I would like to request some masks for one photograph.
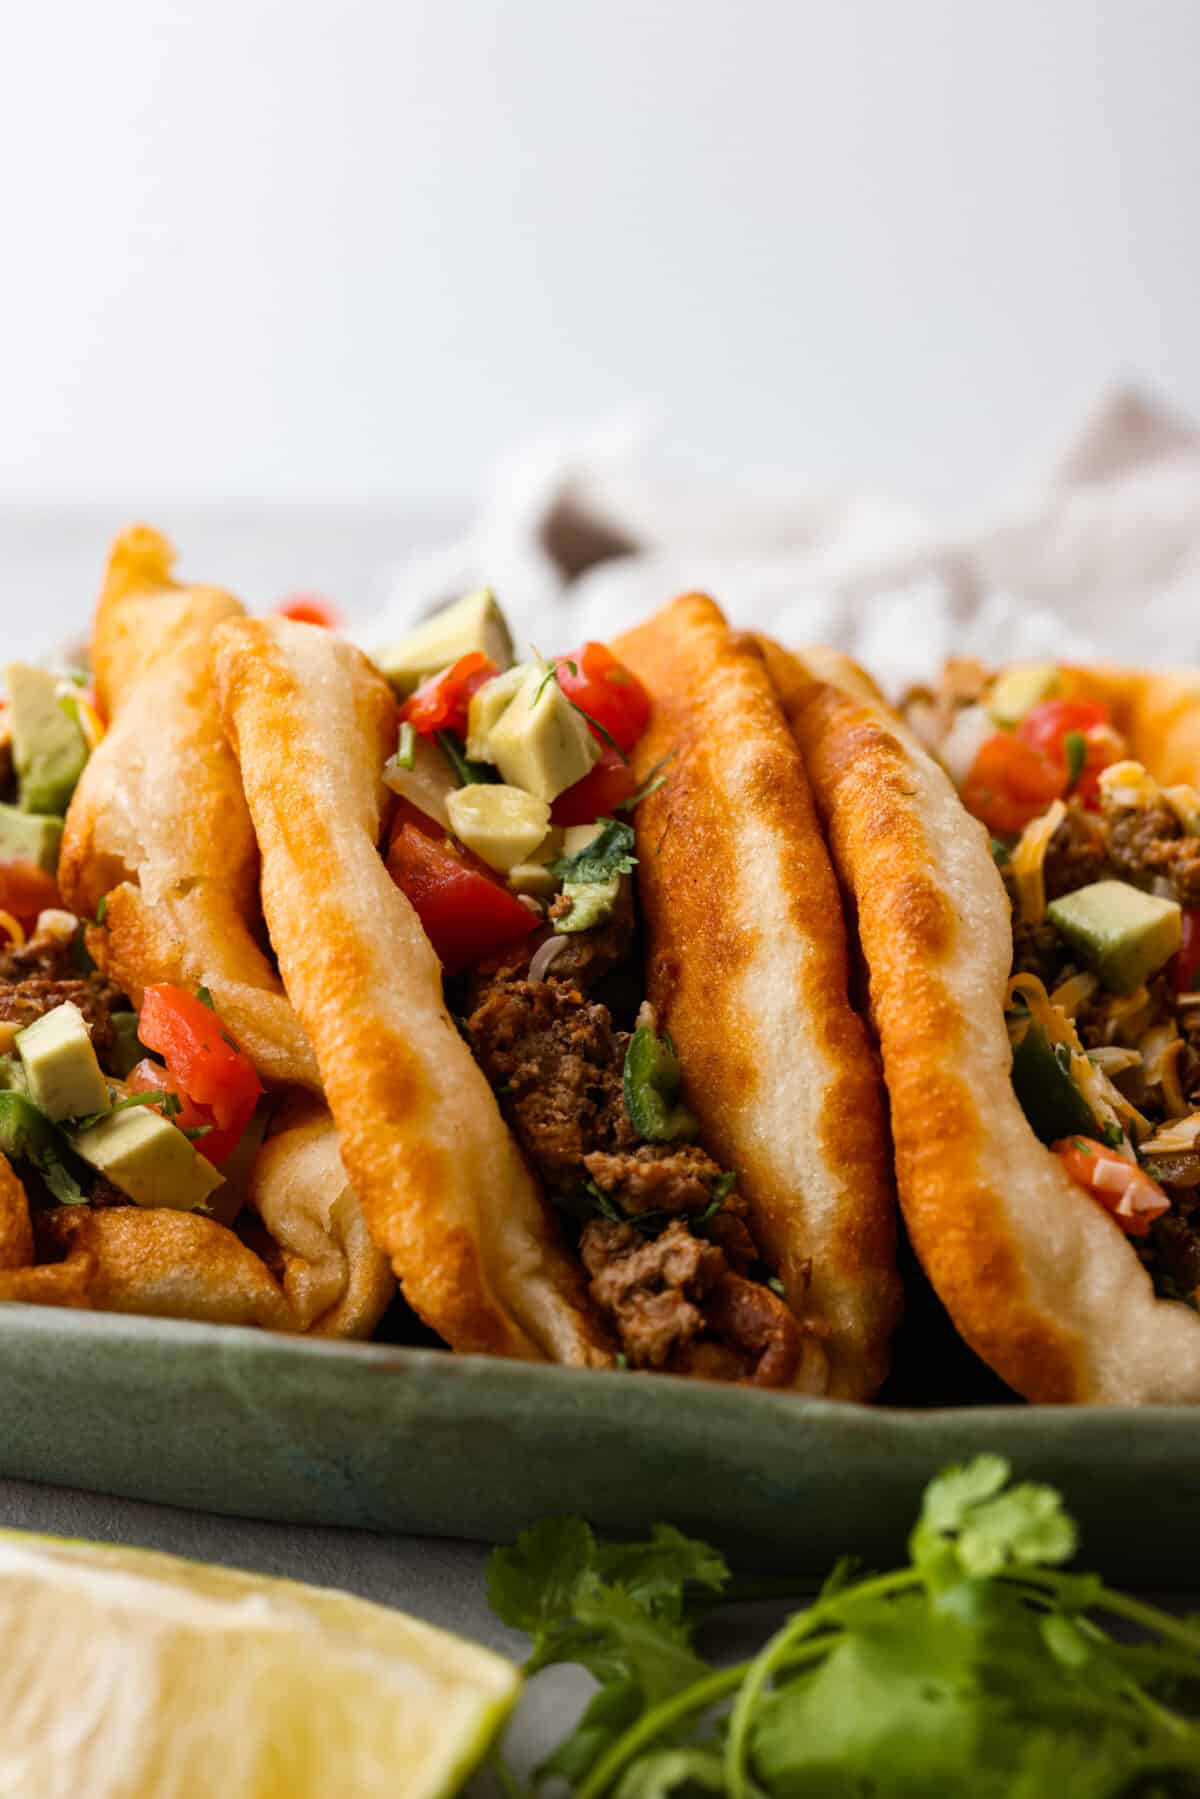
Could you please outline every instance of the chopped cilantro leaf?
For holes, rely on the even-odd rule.
[[[1009,861],[1011,853],[1011,845],[1004,840],[993,836],[990,839],[990,848],[993,861],[1000,867]]]
[[[1122,1146],[1124,1141],[1124,1135],[1120,1125],[1109,1123],[1103,1127],[1101,1134],[1102,1140],[1107,1147],[1118,1148]]]
[[[824,1799],[835,1794],[897,1799],[928,1793],[972,1795],[972,1799],[1114,1799],[1118,1793],[1194,1793],[1200,1768],[1200,1727],[1169,1705],[1181,1678],[1194,1684],[1200,1665],[1200,1628],[1059,1567],[1075,1551],[1076,1531],[1056,1491],[1031,1483],[1010,1484],[1008,1465],[998,1456],[980,1456],[930,1482],[911,1541],[908,1566],[871,1576],[843,1560],[808,1609],[794,1615],[754,1659],[717,1670],[698,1659],[691,1637],[698,1616],[742,1596],[716,1552],[662,1525],[642,1543],[606,1543],[578,1519],[547,1520],[489,1559],[488,1596],[503,1621],[533,1638],[525,1673],[568,1661],[589,1669],[599,1686],[579,1721],[534,1777],[564,1781],[576,1799],[667,1799],[667,1795],[729,1794],[731,1799]],[[1140,1628],[1137,1644],[1114,1640],[1104,1625],[1112,1617]]]
[[[632,813],[642,801],[661,789],[666,783],[666,776],[661,772],[674,758],[678,753],[677,749],[672,749],[650,770],[643,785],[629,798],[616,804],[615,810]]]
[[[1087,740],[1083,732],[1076,730],[1066,732],[1063,742],[1067,765],[1068,777],[1067,793],[1072,792],[1084,770],[1087,754]]]
[[[631,872],[638,859],[633,855],[634,835],[631,825],[613,818],[605,818],[598,821],[601,827],[597,835],[574,855],[560,857],[550,864],[550,872],[560,879],[576,884],[588,884],[608,881],[613,876]]]
[[[460,787],[476,784],[495,783],[498,778],[497,771],[489,764],[469,759],[460,740],[451,731],[441,730],[435,733],[437,743],[455,775]]]
[[[202,985],[197,990],[196,996],[199,1000],[206,1008],[215,1013],[216,1009],[212,993],[208,987]]]

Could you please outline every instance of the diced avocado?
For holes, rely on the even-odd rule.
[[[1021,663],[1009,665],[994,681],[986,699],[986,709],[998,724],[1007,728],[1014,728],[1034,706],[1053,696],[1061,685],[1060,669],[1054,663]]]
[[[54,1122],[110,1110],[110,1096],[83,1014],[73,1002],[65,1002],[42,1016],[17,1035],[16,1044],[26,1075],[29,1095],[36,1107]]]
[[[572,707],[556,679],[540,668],[532,668],[489,735],[490,755],[505,781],[549,802],[585,776],[599,758],[602,750],[581,715]]]
[[[223,1176],[204,1158],[181,1131],[150,1107],[139,1106],[114,1112],[89,1129],[71,1136],[70,1141],[76,1152],[137,1204],[148,1207],[194,1210],[223,1182]]]
[[[1048,1144],[1072,1135],[1096,1136],[1096,1121],[1082,1093],[1064,1063],[1068,1057],[1059,1058],[1041,1026],[1031,1021],[1023,1037],[1013,1050],[1012,1079],[1014,1090],[1029,1123],[1041,1141]]]
[[[669,1038],[660,1036],[643,1025],[635,1030],[626,1054],[623,1072],[623,1093],[626,1110],[634,1128],[643,1139],[652,1142],[684,1140],[695,1136],[698,1126],[695,1116],[678,1102],[681,1079],[680,1065]]]
[[[0,1056],[0,1091],[14,1091],[23,1094],[27,1093],[27,1085],[23,1067],[19,1057],[15,1054],[6,1053]]]
[[[621,876],[614,875],[605,880],[595,882],[563,883],[562,896],[572,902],[570,911],[554,921],[557,933],[573,933],[588,930],[607,922],[612,918],[620,896]]]
[[[531,855],[544,840],[550,825],[550,809],[548,803],[521,789],[501,784],[474,784],[455,791],[448,796],[446,806],[451,828],[463,844],[495,870],[505,872]]]
[[[1047,918],[1113,994],[1130,995],[1163,966],[1180,947],[1182,933],[1180,905],[1116,880],[1105,880],[1084,886],[1053,901],[1047,908]]]
[[[21,810],[36,814],[64,814],[88,758],[88,747],[77,719],[60,704],[58,694],[59,678],[47,670],[23,663],[12,663],[6,671],[13,740],[14,765],[18,779]]]
[[[565,834],[561,827],[551,826],[540,844],[524,861],[515,865],[508,872],[508,884],[515,892],[527,894],[540,899],[548,899],[557,892],[560,886],[560,879],[548,866],[562,854]]]
[[[404,768],[392,760],[384,769],[384,781],[389,788],[435,821],[447,833],[451,828],[446,806],[449,795],[458,790],[458,781],[450,763],[435,742],[429,736],[415,735],[412,747],[412,768]]]
[[[107,1070],[118,1080],[126,1080],[138,1063],[147,1057],[150,1052],[137,1035],[138,1015],[132,1011],[124,1012],[115,1012],[111,1015],[112,1041],[106,1053]]]
[[[63,832],[63,820],[59,817],[30,813],[0,802],[0,861],[28,861],[51,875],[57,872]]]
[[[602,822],[596,821],[588,824],[566,827],[561,854],[565,858],[573,858],[586,848],[602,833],[603,827]]]
[[[376,653],[375,661],[402,698],[411,694],[425,677],[447,667],[470,652],[482,652],[504,670],[512,661],[512,641],[504,617],[490,588],[483,588],[468,594],[420,623],[405,639]]]
[[[533,667],[530,663],[521,663],[504,671],[478,689],[469,702],[468,717],[467,755],[471,760],[492,761],[490,746],[491,733]]]
[[[517,864],[508,871],[507,884],[514,892],[547,901],[559,891],[560,882],[545,863],[525,861]]]

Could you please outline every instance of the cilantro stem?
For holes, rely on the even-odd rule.
[[[725,1755],[725,1786],[730,1799],[750,1799],[750,1785],[747,1769],[749,1735],[755,1712],[768,1684],[778,1669],[791,1659],[792,1650],[822,1624],[835,1622],[841,1594],[837,1594],[787,1621],[751,1663],[730,1716]],[[924,1584],[923,1573],[910,1567],[855,1585],[851,1590],[856,1605],[867,1599],[874,1599]]]
[[[1104,1587],[1100,1591],[1091,1609],[1135,1623],[1161,1637],[1179,1644],[1196,1656],[1200,1656],[1200,1629],[1182,1623],[1171,1615],[1128,1596]],[[1059,1590],[1059,1576],[1028,1569],[1022,1570],[1017,1579],[1022,1583],[1032,1585],[1057,1598]]]
[[[745,1661],[733,1667],[716,1672],[648,1711],[613,1744],[577,1789],[574,1799],[599,1799],[625,1768],[647,1745],[690,1714],[710,1708],[736,1690],[753,1666],[753,1661]],[[829,1636],[822,1635],[786,1658],[788,1667],[799,1666],[825,1653],[830,1645]]]

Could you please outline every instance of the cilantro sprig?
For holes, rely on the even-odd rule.
[[[1005,1460],[986,1455],[942,1473],[926,1490],[904,1568],[865,1577],[840,1563],[813,1604],[790,1618],[755,1657],[732,1668],[714,1669],[695,1653],[693,1628],[715,1605],[745,1596],[716,1551],[661,1524],[645,1543],[606,1544],[579,1519],[548,1520],[492,1556],[488,1569],[489,1600],[504,1622],[534,1638],[526,1674],[566,1661],[587,1667],[599,1685],[578,1724],[534,1774],[534,1791],[551,1779],[565,1780],[576,1799],[654,1799],[711,1792],[735,1799],[912,1799],[921,1794],[956,1793],[971,1799],[1112,1799],[1131,1790],[1156,1794],[1200,1792],[1200,1730],[1173,1702],[1200,1678],[1200,1627],[1106,1588],[1099,1578],[1061,1571],[1076,1549],[1077,1531],[1054,1488],[1011,1482]],[[1141,1633],[1138,1641],[1115,1639],[1112,1622]]]
[[[609,881],[613,876],[631,872],[638,860],[633,853],[635,840],[633,828],[623,821],[607,817],[597,821],[600,827],[593,839],[573,854],[561,856],[550,864],[550,872],[565,882],[576,884],[590,884]]]

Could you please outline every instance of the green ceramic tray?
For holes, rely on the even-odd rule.
[[[1199,1573],[1200,1413],[1185,1409],[1033,1409],[1009,1405],[923,1411],[858,1407],[648,1376],[605,1375],[389,1346],[322,1344],[231,1328],[0,1305],[0,1474],[249,1517],[500,1540],[547,1513],[580,1512],[608,1532],[632,1532],[661,1517],[720,1542],[743,1563],[824,1571],[847,1544],[881,1565],[898,1553],[923,1483],[937,1467],[985,1448],[1007,1454],[1019,1474],[1059,1484],[1083,1526],[1089,1561],[1117,1579],[1195,1584]]]

